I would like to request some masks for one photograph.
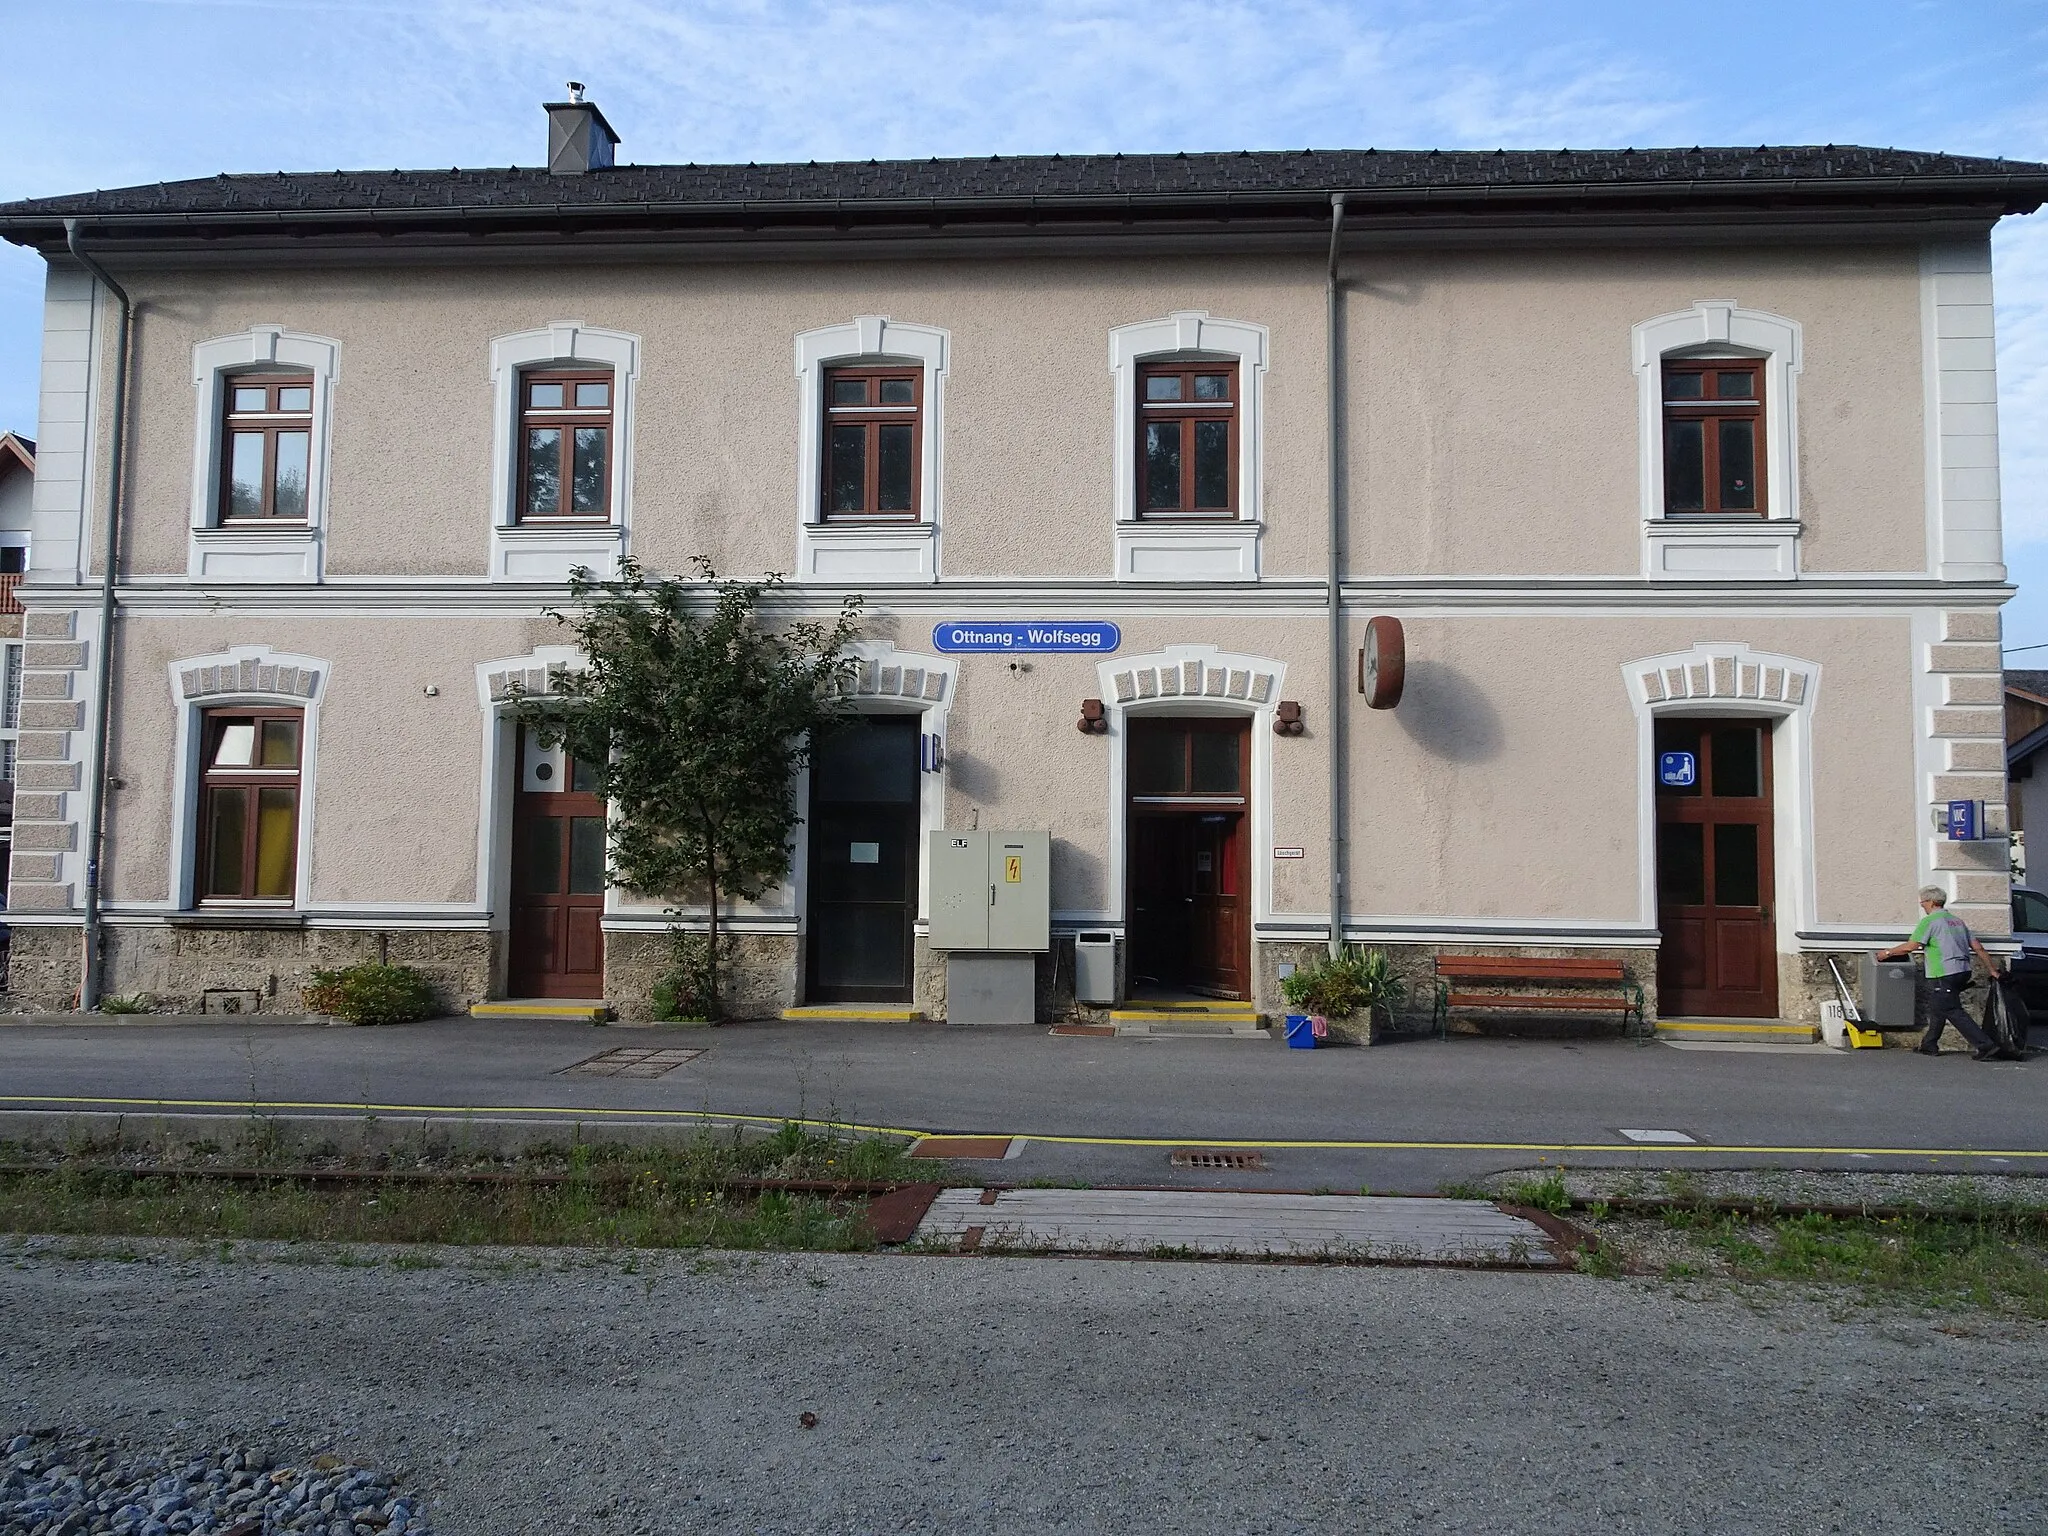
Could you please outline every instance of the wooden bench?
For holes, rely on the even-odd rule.
[[[1446,1032],[1451,1011],[1498,1012],[1528,1011],[1620,1014],[1624,1033],[1632,1017],[1639,1026],[1645,1021],[1642,989],[1628,978],[1621,962],[1595,959],[1500,956],[1438,955],[1435,962],[1436,999],[1433,1021],[1441,1038]],[[1538,983],[1570,987],[1572,992],[1543,991],[1470,990],[1480,985],[1492,989],[1524,987]]]

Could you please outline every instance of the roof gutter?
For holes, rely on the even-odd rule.
[[[120,516],[124,493],[126,390],[133,329],[133,305],[127,291],[82,247],[78,220],[68,217],[64,223],[67,246],[72,256],[117,300],[120,312],[114,372],[107,497],[102,544],[103,569],[94,664],[95,716],[83,788],[86,796],[84,915],[78,1007],[87,1013],[97,1007],[101,969],[100,934],[100,895],[103,869],[102,850],[110,737],[114,711],[111,647],[115,617]]]
[[[1342,440],[1339,257],[1347,195],[1340,192],[1330,196],[1330,238],[1326,282],[1327,511],[1327,541],[1328,721],[1330,805],[1329,820],[1329,953],[1335,958],[1343,948],[1346,783],[1345,726],[1350,702],[1346,692],[1345,641],[1341,603],[1344,539],[1340,444]]]

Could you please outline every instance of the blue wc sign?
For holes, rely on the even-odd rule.
[[[1121,637],[1118,625],[1104,622],[1000,621],[946,621],[933,626],[933,646],[940,653],[1067,652],[1111,653],[1119,648]]]
[[[1690,752],[1675,751],[1659,754],[1659,783],[1667,787],[1689,787],[1697,784],[1697,764],[1696,755]]]
[[[1981,803],[1973,800],[1950,800],[1946,806],[1946,827],[1947,839],[1955,841],[1975,841],[1980,839],[1982,818],[1981,813]]]

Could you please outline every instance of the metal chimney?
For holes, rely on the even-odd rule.
[[[549,170],[554,174],[572,175],[613,167],[613,152],[620,139],[596,106],[584,99],[584,84],[572,81],[567,83],[570,100],[544,104],[549,120]]]

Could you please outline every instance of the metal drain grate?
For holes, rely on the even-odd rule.
[[[1173,1152],[1169,1163],[1176,1168],[1247,1170],[1263,1171],[1267,1166],[1261,1153],[1257,1151],[1195,1148],[1182,1148]]]
[[[703,1054],[703,1049],[658,1049],[634,1047],[617,1047],[598,1053],[561,1070],[556,1074],[642,1079],[658,1078],[674,1068]]]

